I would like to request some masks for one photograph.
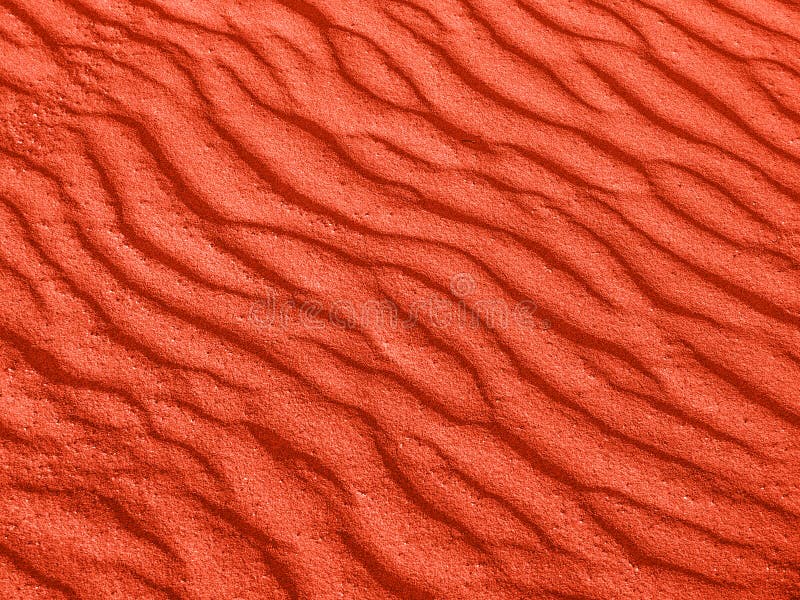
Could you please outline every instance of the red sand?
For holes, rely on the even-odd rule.
[[[800,594],[800,6],[786,0],[0,0],[0,598],[403,599],[790,599]]]

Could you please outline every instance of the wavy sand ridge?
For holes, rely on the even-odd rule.
[[[800,7],[787,0],[386,0],[378,1],[0,0],[0,465],[0,598],[443,598],[793,598],[800,592]]]

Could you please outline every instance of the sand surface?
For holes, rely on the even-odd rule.
[[[272,599],[573,599],[788,600],[800,596],[800,5],[789,0],[0,0],[0,598],[249,600]]]

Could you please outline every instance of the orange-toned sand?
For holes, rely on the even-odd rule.
[[[780,0],[0,0],[0,599],[498,599],[791,600],[800,589],[800,4]]]

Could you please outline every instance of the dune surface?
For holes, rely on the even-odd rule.
[[[793,599],[800,591],[800,5],[784,0],[0,0],[0,598],[164,599]]]

